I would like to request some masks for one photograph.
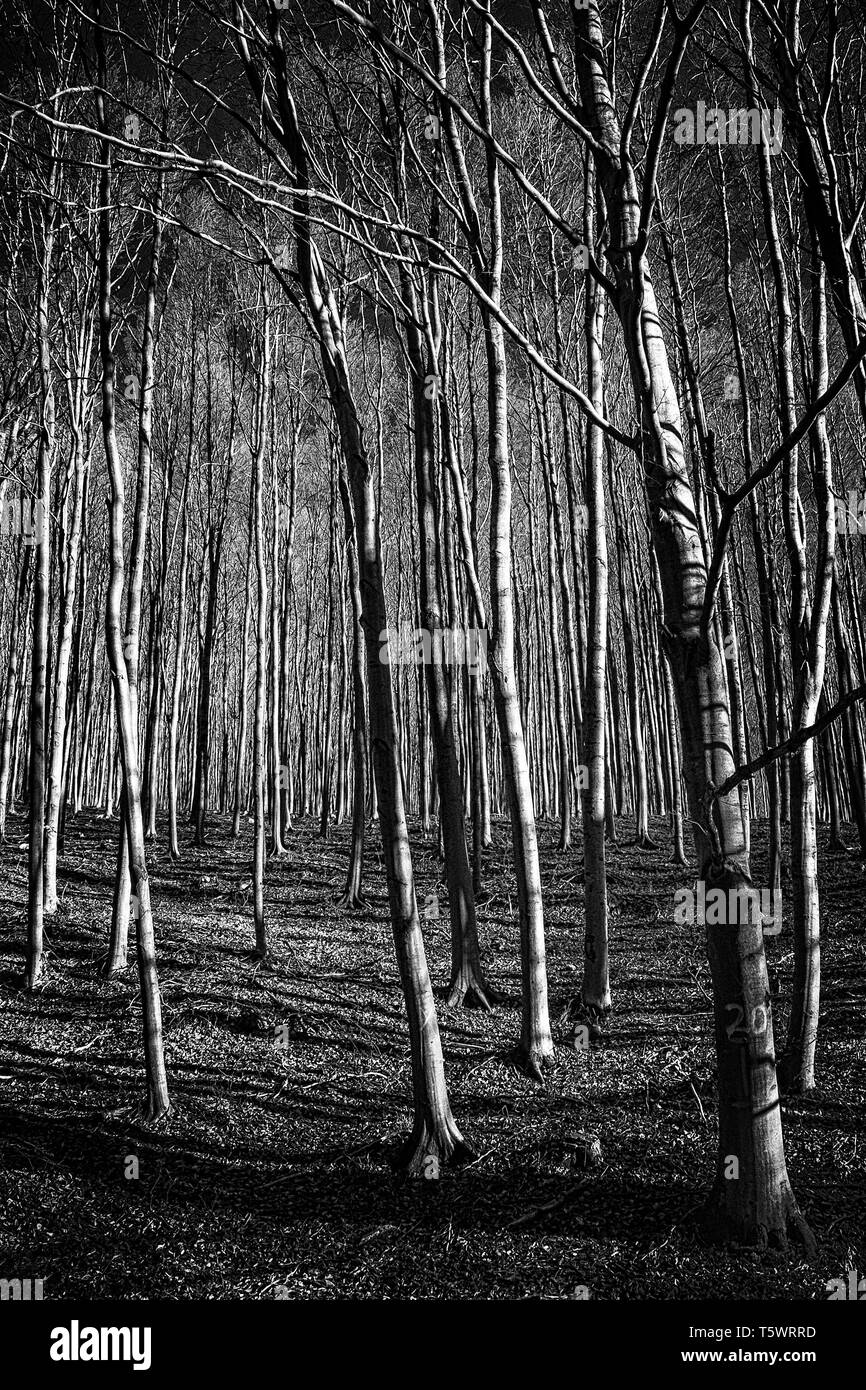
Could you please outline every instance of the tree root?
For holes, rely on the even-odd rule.
[[[780,1095],[808,1095],[816,1090],[814,1076],[810,1083],[804,1085],[799,1071],[795,1070],[793,1058],[788,1053],[784,1053],[777,1059],[777,1079]]]
[[[588,1031],[588,1039],[590,1043],[598,1042],[604,1039],[607,1031],[605,1026],[610,1014],[610,1009],[586,1003],[580,995],[571,997],[566,1008],[566,1017],[572,1025],[572,1036],[576,1036],[578,1029],[584,1025]]]
[[[549,1051],[543,1050],[540,1045],[534,1044],[528,1047],[521,1041],[510,1056],[512,1061],[519,1071],[529,1079],[543,1085],[545,1077],[544,1073],[554,1067],[554,1057],[552,1046]]]
[[[503,1002],[504,996],[496,992],[478,973],[462,971],[451,980],[445,1006],[472,1008],[490,1012],[494,1006]]]
[[[345,891],[336,898],[335,903],[338,907],[351,911],[358,911],[368,907],[368,902],[361,892],[353,893]]]
[[[40,963],[35,973],[31,974],[29,970],[26,971],[23,979],[23,988],[28,992],[33,992],[45,985],[47,972],[43,959]]]
[[[129,968],[129,962],[128,957],[121,961],[112,961],[108,958],[106,958],[101,968],[101,973],[104,978],[109,979],[114,978],[126,972]]]
[[[141,1114],[141,1118],[144,1122],[151,1123],[155,1123],[162,1119],[171,1113],[171,1104],[161,1104],[154,1099],[151,1095],[148,1099],[147,1104],[142,1107]]]
[[[814,1261],[818,1252],[816,1238],[802,1214],[790,1189],[778,1211],[778,1218],[771,1227],[760,1223],[753,1211],[739,1221],[726,1209],[722,1187],[723,1180],[717,1180],[704,1206],[699,1213],[698,1222],[706,1238],[714,1243],[747,1249],[788,1251],[792,1241],[801,1247],[808,1262]]]
[[[448,1120],[434,1128],[427,1122],[416,1121],[408,1138],[398,1146],[391,1159],[392,1166],[414,1177],[421,1177],[432,1180],[438,1179],[443,1166],[460,1167],[474,1160],[476,1155],[463,1138],[453,1118],[449,1116]]]

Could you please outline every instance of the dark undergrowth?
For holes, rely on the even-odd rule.
[[[163,825],[150,853],[173,1111],[155,1126],[139,1120],[143,1070],[136,969],[108,982],[98,973],[107,938],[118,823],[86,814],[69,823],[61,875],[62,910],[50,924],[46,982],[33,997],[21,991],[26,891],[26,824],[14,814],[0,856],[0,1277],[43,1277],[45,1298],[157,1298],[573,1297],[579,1285],[602,1299],[826,1298],[825,1281],[866,1266],[864,975],[864,867],[856,856],[822,858],[824,988],[815,1094],[783,1101],[788,1168],[800,1205],[819,1242],[819,1257],[709,1246],[695,1221],[712,1178],[716,1137],[710,987],[700,929],[673,926],[673,893],[690,875],[672,864],[667,823],[653,822],[654,851],[632,848],[633,823],[623,822],[609,858],[614,1009],[607,1035],[587,1053],[567,1046],[566,1004],[579,985],[583,928],[579,849],[557,854],[557,827],[541,823],[551,1011],[559,1047],[544,1087],[526,1080],[509,1061],[519,1028],[519,970],[515,888],[503,821],[484,865],[489,894],[479,912],[485,967],[505,1001],[491,1014],[444,1007],[449,960],[447,898],[435,847],[413,826],[419,901],[438,896],[440,916],[425,923],[453,1109],[477,1160],[437,1181],[410,1180],[392,1172],[388,1158],[412,1121],[408,1049],[388,919],[377,827],[370,829],[365,912],[337,908],[349,850],[346,825],[324,843],[309,820],[295,826],[286,857],[267,863],[266,907],[272,959],[263,965],[251,959],[250,826],[233,842],[225,818],[213,822],[205,851],[183,844],[183,862],[171,862]],[[791,969],[790,921],[767,941],[777,1038],[784,1038]],[[600,1139],[602,1160],[588,1172],[575,1167],[576,1136]],[[756,884],[766,857],[764,827],[754,826]]]

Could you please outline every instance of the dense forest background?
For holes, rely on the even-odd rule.
[[[315,1297],[826,1297],[833,1280],[863,1266],[863,876],[866,859],[866,483],[861,432],[866,424],[866,46],[857,3],[510,3],[89,0],[84,4],[4,6],[0,118],[0,1147],[9,1271],[44,1278],[52,1296]]]

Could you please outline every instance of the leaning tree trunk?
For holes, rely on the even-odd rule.
[[[122,644],[129,689],[130,717],[136,748],[136,767],[140,765],[139,752],[139,685],[141,606],[151,493],[153,392],[155,383],[156,313],[156,294],[159,278],[163,228],[161,217],[164,176],[160,173],[153,208],[153,230],[143,320],[139,391],[138,434],[138,461],[126,617],[126,629]],[[104,968],[107,976],[126,969],[129,919],[137,904],[131,901],[130,847],[122,813],[108,957]]]
[[[603,65],[604,37],[596,0],[589,0],[589,8],[576,14],[577,66],[581,93],[590,129],[599,146],[597,160],[610,230],[608,253],[615,285],[615,301],[641,417],[642,444],[652,532],[664,597],[664,642],[678,698],[685,778],[699,867],[699,879],[727,892],[747,888],[752,882],[740,799],[736,790],[717,797],[714,790],[733,770],[728,687],[712,624],[703,619],[708,574],[695,518],[695,500],[683,452],[681,416],[646,259],[640,219],[642,203],[632,165],[622,159],[622,135]],[[813,1240],[799,1212],[786,1171],[762,924],[749,912],[747,922],[705,923],[712,980],[719,1097],[719,1139],[715,1181],[706,1212],[711,1223],[742,1241],[784,1243],[793,1225],[810,1246]],[[736,1008],[742,1027],[732,1029],[729,1006]],[[685,30],[680,34],[680,55],[685,44]]]
[[[463,1160],[469,1154],[450,1108],[435,1004],[419,920],[406,819],[390,664],[380,659],[380,635],[387,623],[373,472],[351,388],[344,339],[344,326],[318,249],[312,239],[309,200],[300,192],[295,197],[294,220],[298,274],[317,341],[352,497],[356,532],[369,691],[372,756],[394,943],[409,1027],[414,1108],[413,1129],[396,1162],[413,1173],[437,1174],[440,1162]],[[278,16],[270,14],[270,60],[277,93],[279,122],[275,117],[246,38],[243,13],[237,4],[234,11],[238,32],[238,43],[247,74],[270,131],[289,154],[301,191],[309,187],[308,153],[289,86]]]
[[[145,1060],[148,1094],[146,1117],[153,1120],[168,1112],[170,1105],[164,1058],[160,996],[140,794],[138,755],[138,732],[134,722],[122,630],[121,605],[125,574],[124,553],[124,482],[115,429],[115,364],[112,345],[111,230],[111,146],[107,138],[103,91],[106,84],[106,61],[100,5],[98,0],[96,32],[99,78],[96,100],[98,126],[102,134],[101,149],[99,239],[99,329],[102,370],[102,429],[110,486],[110,568],[105,617],[106,649],[113,679],[124,790],[133,909],[137,925],[137,959],[143,1013]],[[140,602],[140,594],[129,596],[132,602]]]

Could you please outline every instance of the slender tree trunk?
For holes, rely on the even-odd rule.
[[[145,1062],[148,1093],[145,1117],[156,1120],[170,1109],[163,1045],[161,1008],[148,870],[146,863],[138,762],[138,732],[134,722],[121,623],[121,603],[125,573],[123,542],[124,483],[115,430],[115,366],[112,343],[111,232],[111,146],[107,138],[104,99],[106,67],[100,0],[96,0],[96,32],[99,78],[96,100],[98,125],[102,134],[101,151],[99,235],[100,349],[102,364],[102,414],[103,436],[110,483],[110,569],[105,618],[106,648],[113,678],[126,807],[126,821],[137,935],[138,971],[143,1013]],[[140,593],[129,593],[132,604],[140,602]],[[142,506],[141,488],[136,501]]]
[[[14,790],[14,782],[11,776],[13,760],[13,746],[19,691],[19,671],[23,649],[22,634],[27,625],[32,592],[33,568],[30,563],[31,549],[20,538],[16,549],[18,581],[14,599],[9,634],[9,645],[2,722],[0,726],[0,845],[6,841],[6,818],[10,789]]]
[[[28,935],[25,983],[28,990],[34,990],[41,981],[43,948],[45,797],[45,748],[50,576],[50,536],[51,472],[55,449],[55,404],[50,342],[49,305],[57,206],[55,199],[58,185],[57,138],[52,131],[49,194],[43,205],[43,238],[38,273],[37,318],[40,406],[36,474],[35,562],[30,709],[30,744],[28,782],[29,808],[28,885]]]
[[[264,468],[267,445],[268,404],[271,386],[271,343],[268,293],[265,286],[263,292],[264,313],[259,370],[254,465],[254,515],[255,557],[257,580],[256,657],[253,764],[254,813],[253,892],[254,902],[255,956],[266,959],[268,949],[264,909],[265,841],[266,722],[267,581],[264,547],[264,513],[263,502]]]
[[[353,734],[352,754],[353,786],[351,846],[344,890],[339,904],[352,910],[365,906],[362,887],[366,816],[367,724],[364,678],[363,632],[361,622],[361,600],[356,537],[349,487],[341,470],[338,481],[345,523],[345,534],[352,619],[352,666]]]
[[[579,1013],[597,1027],[611,1007],[609,975],[608,914],[605,838],[606,741],[605,736],[608,626],[608,561],[604,487],[604,439],[602,431],[588,420],[586,437],[587,573],[588,594],[587,655],[583,707],[583,759],[586,770],[586,785],[582,787],[584,847],[584,897],[585,911],[584,966]],[[584,330],[587,360],[588,395],[595,409],[604,414],[604,335],[606,312],[606,298],[594,281],[587,281]],[[595,245],[595,173],[589,156],[585,182],[586,244]],[[574,1000],[571,1013],[577,1014]]]

